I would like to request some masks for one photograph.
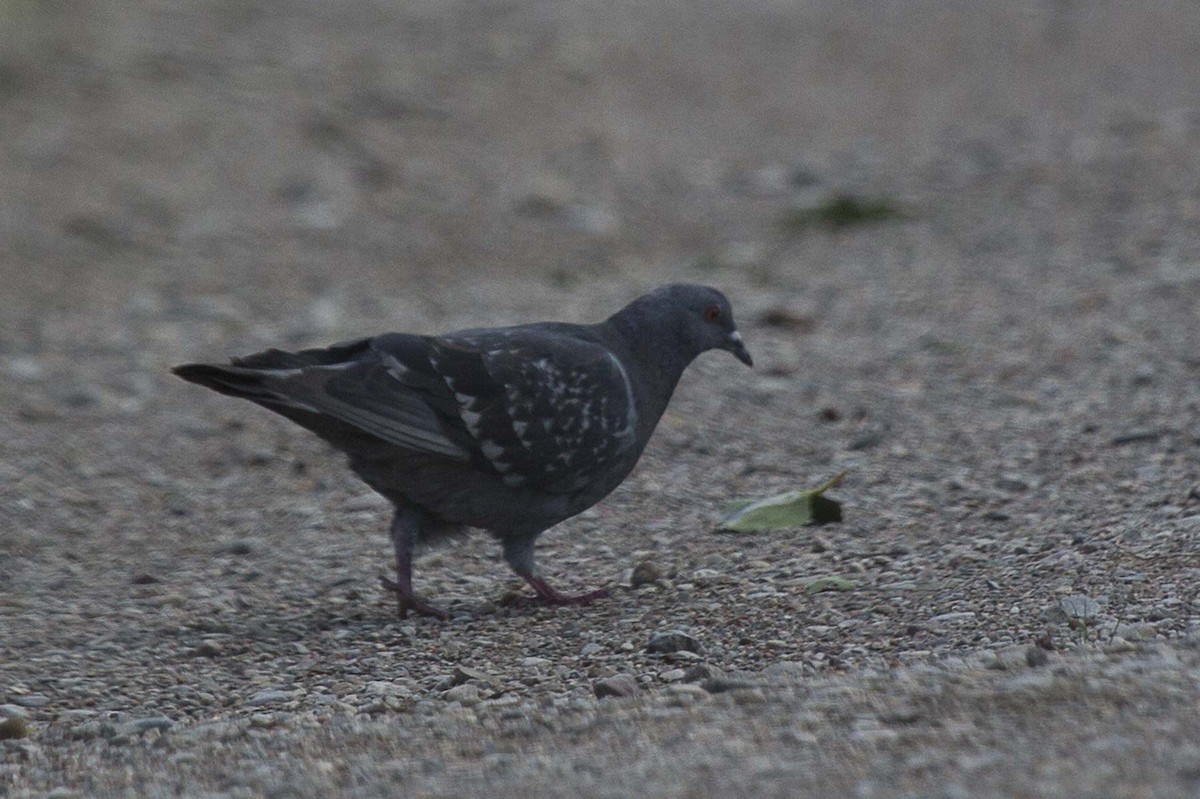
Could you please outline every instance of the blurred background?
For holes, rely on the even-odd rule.
[[[1039,261],[1029,267],[1052,283],[1064,262],[1089,264],[1088,278],[1143,266],[1170,250],[1176,259],[1196,258],[1200,14],[1188,2],[1094,3],[1043,0],[986,4],[946,2],[553,2],[199,2],[4,0],[0,5],[0,254],[5,348],[20,351],[55,310],[105,307],[127,315],[222,316],[225,325],[287,317],[297,338],[306,326],[341,327],[343,315],[438,317],[439,286],[465,291],[488,313],[519,316],[534,299],[526,290],[496,299],[481,281],[508,280],[572,297],[591,283],[653,284],[672,278],[755,283],[820,300],[831,270],[863,268],[860,288],[885,304],[908,291],[954,292],[959,261],[993,265],[1013,246]],[[903,210],[909,221],[884,233],[825,235],[806,213],[842,193]],[[1006,290],[1034,290],[1019,278]]]

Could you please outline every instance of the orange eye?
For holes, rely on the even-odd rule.
[[[704,315],[706,321],[713,322],[719,319],[721,315],[721,311],[719,307],[714,305],[706,308]]]

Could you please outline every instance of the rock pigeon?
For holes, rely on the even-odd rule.
[[[446,613],[417,597],[411,584],[414,547],[470,527],[487,530],[500,540],[507,564],[537,592],[524,601],[554,605],[585,604],[607,594],[603,590],[574,596],[558,592],[536,571],[534,541],[546,529],[592,506],[619,485],[635,466],[687,365],[705,350],[723,349],[752,366],[725,295],[710,287],[675,283],[639,297],[603,322],[587,325],[550,322],[455,332],[439,336],[391,333],[294,353],[273,349],[232,360],[230,365],[186,364],[173,369],[178,376],[221,393],[250,400],[310,430],[349,456],[349,466],[364,482],[395,505],[390,530],[396,556],[397,580],[379,579],[396,595],[401,618],[409,612],[446,618]]]

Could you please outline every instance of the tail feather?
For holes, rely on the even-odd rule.
[[[272,348],[255,354],[234,358],[232,362],[233,366],[257,369],[295,369],[312,366],[328,366],[340,364],[353,359],[369,348],[370,339],[364,338],[327,347],[290,352]]]
[[[172,372],[183,379],[231,396],[267,403],[297,405],[295,401],[272,389],[269,384],[282,373],[317,366],[330,366],[347,363],[369,346],[369,339],[359,339],[329,347],[291,352],[275,349],[269,349],[246,356],[233,358],[229,365],[198,364],[186,364],[173,368]]]
[[[326,348],[294,352],[268,350],[235,360],[228,365],[194,363],[177,366],[171,371],[179,377],[225,395],[245,399],[284,416],[318,434],[346,452],[383,445],[436,454],[456,460],[469,460],[469,453],[419,392],[391,377],[388,364],[379,353],[372,352],[370,338]]]
[[[186,364],[172,368],[172,372],[181,378],[229,396],[248,400],[285,417],[316,434],[343,451],[352,452],[359,451],[368,452],[380,443],[377,438],[344,421],[330,416],[295,397],[287,395],[271,387],[272,382],[277,385],[281,375],[286,375],[289,369],[299,370],[298,366],[287,367],[282,364],[296,362],[285,358],[267,361],[275,364],[275,368],[250,367],[237,365]],[[245,363],[253,359],[260,363],[271,357],[270,351],[236,360],[234,364]],[[281,357],[294,354],[280,352]]]
[[[264,375],[254,369],[237,366],[222,366],[195,363],[173,367],[172,372],[184,380],[204,386],[223,394],[259,402],[284,402],[283,398],[270,390],[264,383]]]

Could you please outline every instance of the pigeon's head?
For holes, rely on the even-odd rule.
[[[691,284],[674,284],[661,287],[640,299],[637,304],[644,302],[657,318],[666,322],[693,357],[712,349],[722,349],[728,351],[749,367],[754,363],[736,327],[729,301],[721,292],[710,287]]]

